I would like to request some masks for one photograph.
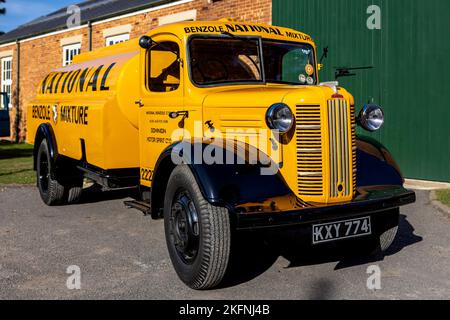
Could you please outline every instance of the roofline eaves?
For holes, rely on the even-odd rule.
[[[169,0],[161,0],[149,5],[143,5],[129,8],[129,9],[101,16],[94,19],[86,20],[82,20],[79,27],[86,26],[89,22],[92,23],[101,22],[101,21],[116,17],[117,16],[126,15],[138,11],[160,6],[166,4],[180,2],[190,2],[194,0],[181,0],[177,1]],[[62,27],[58,27],[56,28],[50,29],[40,33],[34,33],[19,37],[2,41],[0,39],[0,46],[13,44],[18,41],[22,41],[31,38],[37,37],[56,32],[64,31],[65,30],[70,31],[72,28]]]

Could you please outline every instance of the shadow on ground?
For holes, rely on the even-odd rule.
[[[130,188],[111,190],[106,191],[100,186],[96,184],[83,190],[82,196],[79,204],[85,204],[102,202],[121,199],[134,198],[138,196],[138,192],[137,188]]]
[[[221,287],[223,288],[235,286],[249,281],[259,276],[272,267],[279,257],[283,257],[288,260],[289,264],[286,268],[292,268],[336,262],[335,270],[343,269],[355,266],[382,261],[384,257],[396,254],[405,248],[423,240],[422,237],[414,234],[415,229],[408,221],[406,216],[401,215],[400,219],[399,232],[393,244],[386,252],[382,253],[370,254],[362,252],[355,252],[339,246],[339,244],[312,250],[312,248],[298,243],[295,239],[284,236],[280,238],[275,235],[268,238],[267,235],[256,233],[246,233],[236,234],[233,243],[233,254],[227,274]],[[311,298],[318,299],[327,299],[330,295],[333,288],[333,284],[324,279],[315,284],[317,294]]]
[[[0,148],[0,156],[0,160],[12,159],[21,158],[25,158],[32,157],[33,155],[33,150],[28,147],[24,145],[23,147],[15,147],[10,149],[8,148]],[[0,143],[0,147],[3,145],[7,145],[6,144]]]

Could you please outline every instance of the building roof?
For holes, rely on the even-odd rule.
[[[178,0],[91,0],[75,4],[80,8],[81,14],[81,25],[85,24],[90,21],[93,22],[110,18],[124,14],[126,14],[160,5],[167,4]],[[56,31],[67,29],[67,21],[70,15],[67,12],[67,6],[54,12],[36,19],[0,36],[0,44],[7,43],[40,35]]]

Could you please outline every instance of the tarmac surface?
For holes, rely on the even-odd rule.
[[[256,299],[450,299],[450,218],[433,207],[430,203],[428,191],[417,191],[418,200],[415,204],[402,208],[399,234],[393,245],[386,254],[368,258],[343,256],[332,251],[311,254],[294,245],[295,241],[283,244],[274,245],[252,234],[240,234],[230,270],[223,285],[218,289],[207,291],[194,291],[185,286],[178,278],[170,262],[165,242],[163,221],[155,221],[133,209],[126,209],[122,202],[127,198],[126,192],[95,192],[85,197],[82,204],[63,207],[47,207],[43,204],[35,187],[0,187],[0,299]],[[374,264],[381,272],[381,290],[372,290],[367,287],[368,272]],[[67,289],[68,269],[72,272],[78,268],[81,276],[80,289]]]

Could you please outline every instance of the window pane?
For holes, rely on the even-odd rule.
[[[70,45],[66,46],[63,48],[64,52],[63,57],[63,65],[66,66],[71,64],[74,56],[80,54],[81,52],[81,44],[73,44],[75,45]]]
[[[128,34],[120,34],[122,35],[111,36],[106,38],[106,46],[114,45],[115,44],[122,43],[129,40],[130,39],[130,35]]]
[[[315,58],[313,48],[307,44],[279,42],[267,40],[263,40],[263,46],[266,80],[269,82],[294,84],[297,85],[312,85],[316,83],[315,64]]]
[[[172,42],[164,42],[152,48],[150,52],[150,62],[149,89],[154,92],[168,92],[176,90],[180,84],[180,64],[178,58],[179,48],[177,44]]]
[[[191,69],[192,77],[194,82],[201,85],[227,83],[258,82],[262,81],[261,66],[261,60],[259,56],[259,42],[257,39],[241,38],[237,39],[233,38],[195,38],[190,43]]]

